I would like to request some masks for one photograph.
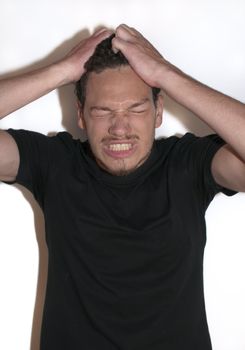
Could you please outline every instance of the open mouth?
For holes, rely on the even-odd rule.
[[[128,143],[124,143],[120,144],[111,144],[109,145],[109,149],[112,151],[118,152],[123,151],[127,151],[131,149],[132,148],[132,144]]]
[[[135,152],[136,148],[136,143],[131,142],[127,142],[123,141],[125,142],[118,142],[110,143],[104,146],[104,152],[109,156],[115,158],[125,158],[130,156]]]

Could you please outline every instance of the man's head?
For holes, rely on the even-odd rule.
[[[86,72],[76,84],[76,92],[79,103],[79,126],[86,130],[88,139],[93,153],[98,164],[103,168],[112,174],[119,175],[127,174],[134,170],[146,160],[150,153],[154,139],[155,133],[155,128],[161,125],[163,105],[162,102],[162,96],[159,95],[160,89],[150,87],[133,71],[124,55],[120,52],[114,53],[111,46],[112,36],[100,43],[96,48],[95,52],[85,64]]]

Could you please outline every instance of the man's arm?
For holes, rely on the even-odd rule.
[[[84,64],[93,53],[95,48],[100,41],[111,35],[111,31],[105,29],[101,29],[88,38],[79,43],[67,56],[58,62],[38,70],[18,76],[0,81],[0,119],[55,89],[59,87],[79,80],[84,71]],[[0,180],[9,181],[13,181],[16,177],[19,165],[19,154],[17,146],[13,138],[6,131],[0,131]]]
[[[101,29],[88,38],[80,42],[66,57],[55,63],[46,67],[18,76],[11,78],[0,80],[0,119],[18,109],[59,87],[79,80],[84,72],[84,64],[93,53],[95,48],[100,41],[111,35],[111,31],[105,29]]]
[[[212,172],[216,182],[222,186],[239,191],[245,191],[245,105],[240,102],[217,91],[216,91],[193,79],[165,60],[149,42],[136,30],[125,25],[120,25],[116,31],[116,36],[113,40],[113,46],[115,51],[120,50],[127,58],[131,66],[144,81],[149,85],[161,88],[167,94],[176,101],[191,111],[210,126],[213,130],[223,138],[227,145],[222,147],[215,155],[212,164]]]

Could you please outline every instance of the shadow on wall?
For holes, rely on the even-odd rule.
[[[27,189],[19,185],[14,185],[17,189],[21,191],[25,199],[29,202],[34,214],[35,231],[39,252],[39,263],[37,285],[35,303],[33,316],[31,340],[30,341],[30,350],[39,350],[40,346],[40,339],[42,319],[43,309],[45,297],[48,266],[48,252],[45,237],[45,226],[43,213],[33,196]],[[62,114],[62,124],[66,130],[72,134],[74,138],[84,139],[85,136],[79,127],[78,129],[77,122],[76,100],[74,90],[75,86],[71,84],[58,89],[58,91]],[[45,58],[26,67],[1,75],[0,79],[12,77],[22,74],[47,66],[63,57],[79,42],[89,36],[89,31],[85,29],[81,31],[69,40],[64,42]]]
[[[30,350],[39,350],[40,336],[43,309],[46,287],[48,260],[48,253],[45,241],[45,229],[43,213],[30,192],[21,186],[15,186],[22,192],[25,199],[29,202],[34,214],[36,236],[39,249],[39,267],[36,297],[33,318],[32,333]],[[85,134],[77,127],[77,121],[76,100],[74,92],[75,87],[74,83],[58,89],[59,100],[62,112],[62,124],[67,131],[72,134],[74,138],[85,139]],[[48,65],[59,60],[61,58],[73,48],[76,44],[90,35],[88,30],[84,29],[76,34],[74,37],[64,42],[45,58],[28,66],[1,76],[0,78],[6,78],[34,70]],[[168,97],[164,95],[165,101],[165,110],[181,122],[186,129],[195,134],[201,136],[212,133],[211,129],[210,129],[190,112],[176,103]],[[95,29],[98,29],[102,26],[99,26]]]
[[[182,106],[180,105],[170,98],[168,96],[164,95],[164,102],[165,110],[172,116],[176,119],[190,132],[198,136],[203,136],[214,133],[213,132],[213,130],[206,124],[199,119],[191,112]],[[164,120],[163,122],[163,129],[164,127]]]
[[[30,344],[30,350],[39,350],[42,318],[43,309],[45,297],[47,277],[48,265],[48,252],[45,237],[45,223],[43,214],[41,209],[36,201],[30,191],[19,185],[15,185],[22,193],[24,197],[29,203],[33,211],[34,215],[34,222],[36,237],[38,245],[39,257],[39,262],[37,283],[35,303],[33,315],[32,330]]]

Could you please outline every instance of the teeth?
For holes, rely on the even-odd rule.
[[[115,151],[126,151],[131,149],[132,147],[132,145],[130,144],[112,144],[109,146],[110,150]]]

